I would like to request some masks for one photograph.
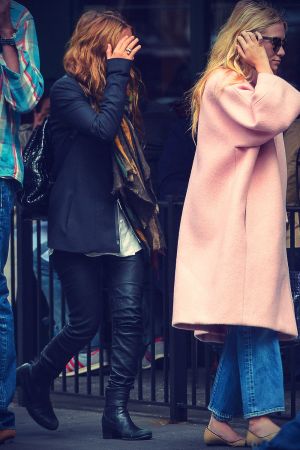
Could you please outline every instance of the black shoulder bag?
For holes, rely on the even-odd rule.
[[[24,178],[23,187],[18,196],[18,200],[25,210],[29,215],[46,215],[48,210],[49,196],[53,181],[51,178],[51,172],[53,164],[53,149],[51,139],[49,117],[47,117],[41,125],[35,128],[23,152],[24,170]]]

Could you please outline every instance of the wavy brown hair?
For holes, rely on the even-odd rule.
[[[113,50],[120,39],[121,32],[127,28],[133,30],[132,26],[128,24],[119,12],[113,11],[97,12],[99,11],[90,10],[81,16],[70,40],[64,58],[64,65],[65,71],[79,82],[85,93],[90,99],[92,105],[95,110],[99,111],[102,98],[106,83],[106,53],[108,42],[112,45]],[[135,68],[131,68],[128,89],[128,95],[130,102],[130,111],[132,114],[134,124],[140,125],[140,114],[138,106],[139,89],[141,84],[140,74]]]

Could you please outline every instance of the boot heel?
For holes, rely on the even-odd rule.
[[[105,417],[102,417],[102,431],[103,439],[116,439],[120,437],[111,427],[107,420],[106,421]]]
[[[121,435],[115,430],[107,426],[102,427],[102,431],[103,439],[122,439]]]

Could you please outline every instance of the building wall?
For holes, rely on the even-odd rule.
[[[37,31],[41,62],[41,69],[45,79],[57,79],[62,75],[63,71],[62,62],[65,46],[71,34],[73,28],[73,24],[77,14],[80,2],[73,0],[21,0],[21,3],[28,7],[34,18]]]
[[[38,35],[40,50],[42,71],[46,80],[59,78],[63,72],[62,61],[65,46],[71,34],[74,25],[81,12],[90,8],[109,9],[120,9],[135,27],[138,34],[142,39],[143,48],[137,60],[137,65],[141,70],[150,98],[154,99],[161,98],[163,102],[171,102],[173,97],[180,95],[180,91],[189,88],[198,73],[202,70],[205,65],[209,47],[220,27],[225,21],[236,2],[235,0],[150,0],[74,0],[24,0],[23,4],[27,6],[34,16]],[[289,44],[287,55],[282,66],[282,72],[283,76],[300,88],[300,41],[299,37],[300,23],[300,0],[273,0],[274,4],[285,11],[289,26],[288,38]]]

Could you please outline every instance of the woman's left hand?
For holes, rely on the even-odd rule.
[[[263,39],[260,33],[255,33],[244,31],[237,37],[237,50],[241,59],[251,66],[255,68],[257,72],[268,72],[272,73],[270,66],[269,60],[265,49],[263,45]]]
[[[113,51],[111,44],[108,44],[107,50],[106,55],[107,53],[107,59],[120,58],[131,60],[133,60],[137,52],[141,49],[141,45],[138,45],[139,39],[134,36],[124,36],[124,37],[120,39]]]

